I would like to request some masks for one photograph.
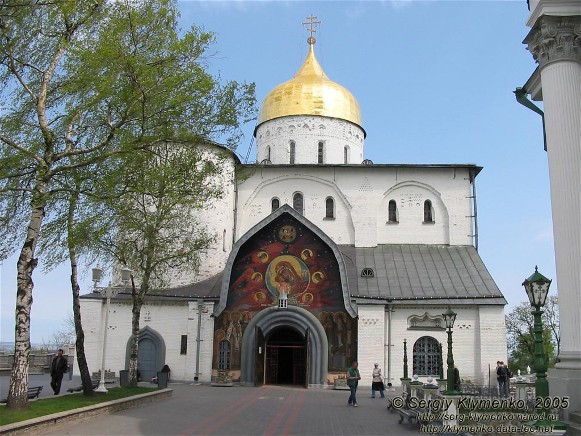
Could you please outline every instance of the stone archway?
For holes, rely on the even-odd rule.
[[[138,342],[138,367],[140,374],[141,380],[148,380],[157,375],[157,371],[159,371],[165,363],[166,347],[162,336],[156,331],[147,326],[139,331]],[[131,350],[131,338],[128,339],[126,347],[126,359],[125,368],[128,369]]]
[[[307,386],[312,387],[321,387],[327,384],[328,358],[328,340],[322,325],[314,315],[301,307],[291,306],[283,310],[275,307],[266,308],[253,317],[243,334],[241,352],[241,371],[240,382],[244,385],[262,384],[254,378],[257,361],[257,356],[261,356],[264,352],[262,344],[258,345],[259,336],[267,336],[276,329],[280,327],[291,327],[307,338]]]

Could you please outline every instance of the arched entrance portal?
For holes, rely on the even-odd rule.
[[[300,332],[293,328],[286,326],[282,326],[274,329],[267,337],[265,343],[265,384],[305,385],[307,377],[306,372],[307,367],[306,362],[306,338]]]
[[[165,348],[165,343],[161,335],[156,331],[147,326],[139,331],[138,340],[138,356],[137,361],[139,373],[142,380],[148,380],[155,376],[165,362],[166,349]],[[129,363],[131,352],[131,338],[129,338],[126,345],[126,350],[125,369],[129,369]]]
[[[266,351],[267,341],[278,331],[295,331],[304,342],[305,364],[305,386],[313,387],[326,385],[327,381],[328,357],[328,340],[322,325],[314,315],[305,309],[295,306],[290,306],[283,310],[273,307],[265,308],[254,316],[243,333],[241,351],[241,385],[260,385],[266,383]]]

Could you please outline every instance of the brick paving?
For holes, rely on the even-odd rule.
[[[387,412],[387,400],[379,398],[371,399],[369,389],[361,386],[358,392],[359,407],[347,406],[349,391],[339,390],[308,389],[280,386],[246,387],[215,387],[182,383],[171,383],[168,387],[174,390],[172,398],[107,415],[98,416],[82,422],[57,425],[52,429],[37,434],[54,435],[266,435],[403,435],[419,433],[418,427],[398,424],[399,416],[395,413]]]

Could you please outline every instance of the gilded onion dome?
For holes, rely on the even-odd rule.
[[[328,78],[315,57],[314,50],[315,37],[308,38],[309,51],[304,64],[292,79],[275,87],[264,99],[259,114],[258,125],[276,118],[295,115],[314,115],[337,118],[351,122],[361,127],[361,114],[358,102],[347,89]]]

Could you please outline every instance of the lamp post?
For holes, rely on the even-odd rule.
[[[102,296],[106,298],[106,308],[103,338],[102,358],[101,365],[101,370],[99,386],[95,390],[95,392],[107,393],[108,391],[105,386],[105,376],[106,354],[108,324],[110,305],[110,300],[116,296],[121,288],[110,285],[106,287],[98,287],[97,284],[102,280],[103,274],[103,270],[98,267],[92,269],[92,276],[94,284],[94,289],[99,291]],[[128,268],[124,268],[121,270],[122,276],[122,281],[126,282],[130,276],[131,272]]]
[[[401,382],[402,394],[406,394],[410,392],[409,391],[408,389],[410,384],[410,379],[408,375],[408,370],[407,347],[407,341],[404,337],[403,346],[404,346],[403,363],[403,377],[399,379]]]
[[[448,339],[447,370],[447,390],[443,393],[450,395],[457,395],[460,393],[455,390],[454,385],[454,362],[452,348],[452,330],[457,314],[449,308],[442,314],[447,330]]]
[[[403,377],[404,379],[409,380],[408,373],[408,368],[407,349],[407,342],[405,338],[404,339],[404,351],[403,364],[404,362],[403,371],[404,372]]]
[[[537,398],[545,398],[549,397],[549,387],[546,373],[547,369],[547,363],[545,351],[543,345],[543,337],[542,314],[544,313],[541,309],[545,304],[551,281],[538,272],[538,267],[535,265],[535,272],[522,283],[526,291],[530,304],[534,309],[532,313],[534,320],[535,352],[534,350],[536,374],[535,389]],[[542,407],[538,410],[546,420],[547,408]],[[541,401],[541,406],[544,406],[545,401]]]

